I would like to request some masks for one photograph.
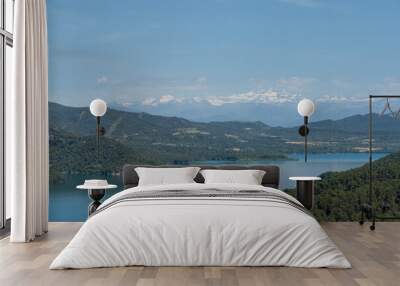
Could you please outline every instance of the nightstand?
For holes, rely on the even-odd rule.
[[[85,183],[76,187],[78,189],[82,189],[87,190],[88,194],[88,196],[92,199],[92,203],[88,206],[88,216],[89,216],[94,212],[97,210],[97,209],[101,204],[100,200],[104,197],[105,193],[106,190],[113,189],[117,188],[117,185],[112,185],[108,184],[106,180],[85,180]]]
[[[314,203],[314,195],[315,181],[318,181],[322,179],[319,177],[289,177],[290,180],[295,181],[296,181],[297,189],[297,200],[301,202],[304,206],[306,208],[310,211],[313,207]]]

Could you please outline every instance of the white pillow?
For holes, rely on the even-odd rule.
[[[171,168],[156,168],[137,167],[135,170],[139,177],[138,186],[154,185],[175,184],[194,183],[194,179],[201,168],[195,167]]]
[[[257,185],[261,185],[264,176],[266,172],[261,170],[219,170],[205,169],[200,172],[204,178],[206,184],[213,183],[223,183],[240,184]]]

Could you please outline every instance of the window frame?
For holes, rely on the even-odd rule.
[[[13,34],[6,30],[6,25],[7,17],[6,8],[6,0],[0,0],[1,10],[0,33],[0,57],[1,61],[0,74],[0,236],[4,231],[9,230],[10,221],[6,217],[6,201],[5,178],[5,126],[5,109],[6,87],[6,60],[7,62],[6,46],[13,47]],[[15,0],[7,0],[11,2],[13,6],[12,10],[14,14]],[[12,18],[15,15],[11,15]]]

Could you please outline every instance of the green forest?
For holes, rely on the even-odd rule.
[[[368,202],[369,178],[369,171],[368,164],[358,168],[341,172],[328,172],[321,175],[322,181],[318,182],[316,190],[315,205],[313,212],[316,218],[322,221],[355,221],[359,220],[361,204]],[[383,217],[400,216],[400,153],[393,153],[373,162],[373,193],[372,200],[378,216]]]

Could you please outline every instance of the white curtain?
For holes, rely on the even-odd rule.
[[[10,242],[26,242],[30,241],[46,232],[48,228],[48,171],[49,167],[48,160],[48,63],[47,40],[46,0],[16,0],[15,5],[14,36],[14,58],[15,64],[13,74],[13,93],[7,104],[10,108],[6,111],[6,166],[9,170],[6,175],[7,186],[11,187],[11,231]]]

